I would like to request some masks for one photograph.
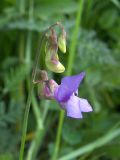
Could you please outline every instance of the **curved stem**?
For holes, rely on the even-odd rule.
[[[71,75],[72,71],[72,68],[74,61],[75,54],[77,41],[77,36],[79,31],[79,27],[81,22],[82,13],[83,9],[83,6],[84,0],[79,0],[79,6],[77,14],[75,27],[73,32],[72,36],[71,40],[72,39],[70,47],[70,54],[68,58],[67,70],[65,75],[67,75],[65,76]],[[54,152],[52,158],[52,160],[57,160],[59,149],[60,147],[60,143],[62,130],[64,118],[64,112],[62,109],[60,112],[59,121],[57,133],[56,142]]]
[[[25,142],[27,127],[28,121],[28,117],[30,108],[32,93],[34,88],[34,84],[33,83],[35,80],[36,75],[37,71],[38,65],[39,60],[42,47],[43,42],[45,38],[46,33],[53,27],[56,25],[60,25],[60,23],[58,22],[54,24],[49,27],[49,28],[44,31],[38,43],[38,47],[36,56],[34,64],[35,67],[34,67],[32,75],[32,80],[30,84],[30,90],[28,96],[27,103],[25,108],[25,112],[23,122],[23,126],[22,135],[21,144],[20,151],[19,160],[23,160],[24,152]]]
[[[31,97],[33,89],[33,85],[31,82],[31,87],[28,97],[27,104],[26,105],[24,117],[23,124],[22,136],[21,143],[20,151],[19,160],[23,160],[24,152],[25,141],[27,128],[28,117],[30,108],[31,101]]]
[[[41,39],[39,40],[39,43],[38,43],[39,46],[37,51],[38,54],[36,55],[36,58],[35,58],[35,63],[34,63],[34,66],[38,66],[38,62],[39,62],[40,55],[39,52],[41,52],[41,44],[42,43],[46,35],[47,32],[52,28],[57,25],[60,25],[60,22],[56,22],[55,24],[52,25],[43,32]],[[34,82],[35,81],[36,71],[37,71],[37,67],[35,67],[35,69],[33,70],[33,74],[32,74],[32,81]],[[40,45],[39,44],[40,44]]]
[[[33,71],[32,78],[32,80],[30,84],[30,89],[27,101],[27,104],[26,104],[24,117],[23,124],[22,136],[21,143],[20,151],[19,160],[23,160],[24,152],[25,141],[27,128],[28,118],[30,108],[31,100],[32,93],[34,88],[34,84],[32,82],[35,78],[38,64],[40,55],[43,42],[45,35],[46,31],[44,34],[43,32],[42,38],[41,36],[40,43],[37,45],[39,45],[36,56],[35,63],[35,67]]]

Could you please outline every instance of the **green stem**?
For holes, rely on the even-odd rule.
[[[41,47],[44,39],[44,34],[41,38],[41,43],[39,43],[39,47],[40,45],[38,52],[37,51],[35,62],[36,62],[35,65],[35,69],[33,70],[32,79],[30,86],[30,89],[27,102],[25,110],[24,118],[23,123],[23,129],[21,143],[20,153],[19,160],[23,160],[24,152],[25,141],[27,128],[28,118],[30,107],[32,94],[34,87],[33,83],[32,83],[35,78],[37,70],[38,62],[40,55],[41,51]]]
[[[31,61],[31,51],[32,37],[32,32],[30,31],[28,31],[27,36],[27,40],[26,44],[27,42],[26,46],[26,50],[25,61],[28,66],[29,67],[30,67]]]
[[[47,29],[45,31],[40,38],[39,42],[38,43],[38,47],[35,60],[34,65],[35,66],[33,70],[31,83],[30,84],[30,90],[28,96],[27,103],[25,108],[25,112],[23,122],[23,126],[22,135],[21,144],[20,151],[19,160],[23,160],[24,154],[25,141],[27,128],[28,118],[30,108],[32,93],[34,88],[33,81],[35,81],[36,74],[37,72],[38,64],[40,56],[41,51],[42,49],[42,45],[45,38],[46,33],[50,30],[48,29],[50,29],[56,25],[60,25],[57,23],[54,24]]]
[[[117,0],[111,0],[111,1],[115,6],[116,4],[116,8],[117,6],[120,10],[120,2]]]
[[[49,112],[49,107],[50,101],[49,100],[47,101],[46,99],[45,103],[44,107],[45,105],[44,109],[43,114],[43,122],[44,122],[47,116],[48,110]]]
[[[45,132],[45,129],[40,130],[42,129],[38,128],[36,128],[38,129],[36,130],[34,139],[31,144],[30,148],[29,148],[26,160],[31,160],[35,159],[36,155],[37,152],[40,145]]]
[[[98,148],[108,143],[113,139],[119,136],[120,134],[120,129],[115,129],[117,130],[113,130],[112,132],[110,131],[106,134],[100,138],[91,143],[84,146],[74,151],[70,154],[64,156],[58,159],[61,160],[68,160],[75,159],[77,157],[89,152],[92,152],[93,150]]]
[[[30,21],[33,20],[34,8],[34,0],[29,0],[29,19]]]
[[[33,109],[37,122],[37,128],[35,133],[35,137],[31,143],[30,147],[28,151],[27,158],[25,159],[30,160],[31,160],[35,159],[36,153],[39,147],[41,138],[44,136],[42,136],[43,134],[45,129],[43,127],[43,122],[41,116],[39,107],[37,102],[35,98],[35,96],[36,95],[32,94],[32,105],[33,103],[32,107],[33,105]]]
[[[25,59],[27,64],[30,65],[31,63],[31,53],[32,39],[32,32],[30,29],[28,32],[27,38],[26,51],[26,55]],[[35,0],[29,0],[29,10],[28,14],[29,18],[29,23],[32,23],[33,19],[34,3],[33,5],[33,1]]]
[[[35,67],[33,71],[32,78],[32,80],[30,84],[30,89],[27,102],[25,109],[25,111],[23,123],[23,129],[22,133],[21,146],[20,151],[19,160],[23,160],[24,152],[25,141],[27,128],[28,118],[30,107],[31,102],[31,98],[34,87],[33,83],[32,83],[35,78],[37,70],[37,68],[39,60],[40,55],[43,42],[45,35],[46,34],[43,34],[40,40],[40,43],[37,45],[39,46],[37,52],[35,60],[35,65],[34,65]]]
[[[75,54],[77,42],[77,37],[79,32],[79,28],[81,25],[81,21],[83,8],[84,4],[84,0],[79,0],[79,6],[76,19],[76,22],[72,36],[72,38],[70,39],[72,39],[70,47],[70,54],[68,58],[68,61],[66,75],[68,75],[66,76],[71,75],[72,71],[72,67],[74,63]],[[60,146],[60,142],[61,138],[62,129],[64,118],[64,112],[62,109],[60,112],[59,121],[57,133],[56,142],[54,152],[52,158],[52,160],[57,160],[59,150]]]
[[[19,60],[21,64],[24,60],[24,51],[25,45],[24,47],[25,39],[23,31],[21,31],[20,34],[19,47]]]
[[[22,137],[21,142],[21,146],[20,151],[19,160],[23,160],[24,152],[25,141],[27,128],[28,118],[30,108],[31,100],[32,93],[34,86],[32,82],[31,81],[30,87],[31,85],[30,91],[28,97],[27,104],[26,104],[24,117],[23,124]]]
[[[19,11],[22,15],[23,14],[25,13],[25,0],[17,0],[17,2],[19,6],[18,5]]]
[[[72,35],[71,39],[72,39],[70,47],[70,54],[68,58],[68,61],[66,75],[68,75],[66,76],[71,75],[72,71],[72,68],[74,61],[76,49],[78,35],[80,30],[81,23],[82,15],[84,4],[84,0],[79,0],[79,5],[78,12],[76,18],[76,22]]]
[[[24,46],[25,48],[24,44],[25,40],[24,33],[22,32],[20,32],[20,36],[19,45],[19,60],[20,64],[23,63],[24,59]],[[19,89],[19,93],[17,97],[22,97],[22,100],[24,98],[23,95],[23,82],[21,82],[20,85]]]
[[[27,102],[25,109],[24,119],[23,122],[23,126],[22,135],[21,144],[20,153],[19,160],[23,160],[24,155],[24,151],[25,141],[27,128],[28,118],[30,107],[31,102],[31,98],[34,86],[31,80],[30,85],[30,89]],[[27,41],[26,48],[26,61],[29,66],[30,66],[31,56],[31,50],[32,36],[32,32],[30,31],[28,31]],[[32,13],[33,11],[33,5],[32,8],[30,4],[29,9],[29,20],[31,19],[30,15],[31,16],[30,12],[31,14],[31,7],[32,9]],[[23,8],[21,7],[24,3],[22,0],[21,0],[21,4],[20,6],[21,8],[19,9]],[[37,64],[35,67],[35,71],[37,68]],[[30,1],[31,3],[31,0]],[[33,3],[33,0],[32,1]]]
[[[25,41],[24,33],[22,30],[20,33],[19,48],[19,62],[22,63],[23,63],[24,59],[24,51],[25,45],[24,47]],[[17,3],[17,7],[20,13],[22,14],[25,10],[25,4],[24,0],[18,0],[20,1],[17,0],[16,3]],[[19,89],[19,97],[22,97],[23,99],[23,82],[21,82]]]
[[[43,122],[40,110],[40,107],[39,107],[35,97],[34,93],[32,93],[32,103],[33,109],[36,119],[38,128],[43,129]]]
[[[28,153],[26,160],[35,160],[38,150],[40,149],[45,135],[50,125],[51,121],[51,116],[49,116],[45,124],[46,124],[44,128],[42,129],[41,130],[38,126],[35,133],[35,137],[32,142],[29,150]]]

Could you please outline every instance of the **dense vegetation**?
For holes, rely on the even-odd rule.
[[[67,32],[67,52],[64,56],[59,52],[60,59],[62,59],[62,63],[66,66],[66,70],[70,67],[72,71],[72,75],[85,71],[86,75],[85,79],[80,88],[79,93],[81,97],[87,98],[95,110],[89,114],[85,114],[83,120],[77,120],[66,117],[64,119],[60,147],[58,156],[62,160],[72,159],[73,160],[120,160],[120,75],[120,4],[119,0],[107,0],[103,1],[99,0],[84,0],[84,3],[81,9],[81,0],[29,0],[1,0],[0,5],[0,70],[1,68],[0,77],[0,146],[0,160],[18,160],[20,148],[24,112],[29,89],[29,84],[31,80],[31,75],[37,48],[41,34],[48,26],[58,21],[62,22]],[[56,102],[47,100],[42,100],[38,98],[38,86],[36,85],[31,97],[32,102],[29,115],[28,125],[25,148],[25,156],[27,160],[46,160],[51,158],[54,152],[60,109],[59,105]],[[49,72],[49,76],[54,78],[59,84],[61,79],[66,74],[57,74]],[[75,51],[75,56],[73,60],[73,65],[67,66],[68,57]],[[44,59],[44,48],[40,62],[40,66],[45,68]],[[81,18],[79,11],[83,12]]]

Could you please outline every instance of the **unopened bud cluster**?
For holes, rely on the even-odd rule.
[[[61,62],[59,61],[59,57],[57,51],[58,53],[58,48],[59,48],[61,52],[66,53],[66,33],[63,27],[62,26],[60,37],[59,35],[58,39],[55,31],[54,29],[49,30],[51,31],[49,37],[48,35],[45,49],[45,63],[47,68],[51,71],[57,73],[61,73],[65,71],[65,68]]]

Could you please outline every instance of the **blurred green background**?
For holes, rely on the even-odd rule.
[[[85,114],[83,120],[76,120],[65,117],[63,125],[61,142],[58,159],[65,160],[120,160],[120,128],[119,124],[120,120],[120,41],[120,4],[119,0],[107,0],[103,1],[99,0],[84,0],[81,22],[78,15],[80,7],[80,0],[28,0],[1,0],[0,3],[0,85],[0,155],[0,160],[18,160],[21,139],[22,123],[26,101],[29,90],[29,86],[31,71],[33,67],[36,51],[38,44],[38,40],[44,30],[55,22],[60,21],[65,27],[67,34],[67,52],[64,56],[60,53],[60,58],[65,66],[67,65],[67,60],[71,53],[70,47],[77,43],[74,47],[75,55],[73,66],[68,66],[72,68],[72,74],[76,74],[82,71],[86,71],[86,77],[79,90],[80,96],[88,99],[94,110],[91,114]],[[55,144],[59,116],[60,108],[56,102],[41,100],[38,98],[37,85],[34,92],[32,95],[32,102],[29,117],[28,126],[25,149],[25,160],[49,160],[53,153]],[[59,83],[61,78],[63,77],[63,74],[57,74],[49,73],[50,77],[52,77]],[[78,31],[77,38],[73,35],[78,27]],[[108,132],[110,129],[110,135]]]

